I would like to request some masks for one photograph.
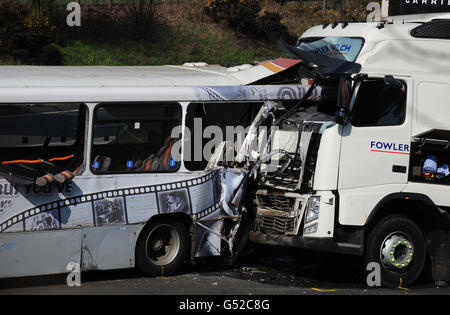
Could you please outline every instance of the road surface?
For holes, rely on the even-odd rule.
[[[81,287],[67,287],[66,282],[67,275],[59,275],[6,279],[0,280],[0,295],[13,294],[63,294],[72,295],[83,294],[94,295],[98,294],[127,295],[277,295],[296,295],[339,294],[364,295],[443,295],[450,295],[450,288],[444,285],[438,286],[426,276],[422,277],[414,286],[407,288],[388,289],[367,287],[365,279],[361,272],[361,262],[353,257],[325,254],[304,253],[300,256],[283,250],[266,249],[250,249],[238,263],[232,268],[214,268],[206,266],[187,266],[181,275],[167,277],[147,278],[135,269],[85,272],[81,274]]]

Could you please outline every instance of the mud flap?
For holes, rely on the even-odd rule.
[[[443,281],[450,282],[450,230],[438,230],[431,232],[428,236],[427,241],[428,245],[428,249],[430,256],[432,271],[432,277],[434,281]]]

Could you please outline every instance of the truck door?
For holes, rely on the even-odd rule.
[[[407,89],[412,81],[407,78],[397,78],[402,85],[389,84],[384,78],[373,78],[361,82],[356,87],[351,106],[351,123],[341,127],[342,139],[338,187],[343,197],[340,204],[348,202],[354,207],[360,207],[354,203],[356,199],[349,200],[351,196],[359,195],[361,202],[368,208],[362,211],[361,217],[341,214],[341,221],[343,216],[347,216],[349,223],[360,225],[364,224],[364,219],[370,210],[368,194],[375,193],[383,194],[382,189],[392,190],[391,184],[401,186],[407,183],[410,152],[411,110],[410,102],[411,89]]]

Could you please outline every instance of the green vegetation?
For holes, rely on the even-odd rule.
[[[216,25],[198,25],[187,22],[171,30],[178,36],[166,36],[154,43],[147,43],[130,40],[121,40],[119,44],[115,42],[98,42],[91,40],[73,40],[58,46],[63,55],[63,65],[107,65],[111,66],[126,65],[150,65],[181,64],[185,62],[196,62],[201,61],[213,64],[232,62],[245,63],[276,58],[280,53],[272,47],[262,47],[261,43],[255,42],[239,36],[228,30],[222,30]]]
[[[80,0],[82,27],[68,27],[66,23],[66,0],[1,0],[0,33],[0,64],[51,64],[74,65],[151,65],[178,64],[202,61],[211,64],[236,63],[249,63],[277,58],[282,54],[275,45],[276,40],[280,35],[293,41],[313,24],[329,23],[340,20],[355,21],[364,19],[365,13],[364,7],[369,0],[328,0],[328,3],[339,3],[339,8],[335,5],[324,8],[322,0],[314,2],[289,2],[278,0],[102,0]],[[249,5],[248,10],[243,10],[244,5]]]

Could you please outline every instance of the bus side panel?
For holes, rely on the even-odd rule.
[[[70,229],[72,230],[49,231],[26,233],[6,233],[0,234],[0,278],[51,274],[62,273],[68,273],[66,267],[70,262],[80,263],[81,259],[81,229]]]
[[[91,228],[83,228],[82,251],[82,270],[103,270],[127,268],[133,268],[135,265],[135,248],[138,237],[145,224],[136,224],[138,225],[116,226],[106,226]]]

